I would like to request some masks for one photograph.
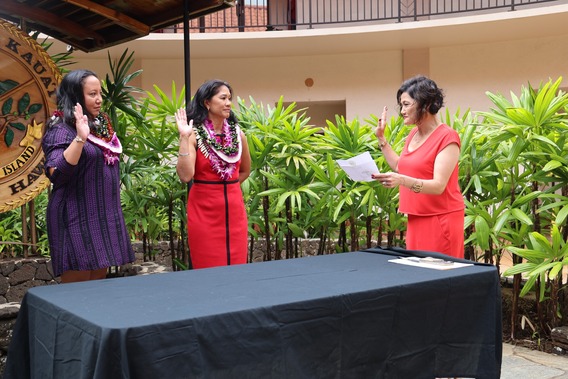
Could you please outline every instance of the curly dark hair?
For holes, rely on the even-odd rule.
[[[209,100],[215,96],[219,91],[220,87],[225,86],[228,88],[232,98],[233,94],[232,87],[227,82],[217,79],[213,79],[202,84],[196,92],[191,102],[187,115],[187,120],[193,120],[195,125],[200,125],[207,119],[208,113],[205,103],[205,101]],[[237,123],[237,119],[232,110],[228,119],[228,123]]]
[[[443,92],[434,81],[424,76],[418,75],[405,81],[401,86],[397,92],[397,103],[400,110],[401,106],[400,98],[403,93],[407,93],[412,99],[416,101],[417,107],[417,117],[418,121],[422,120],[427,113],[434,115],[444,106],[444,96]]]
[[[89,70],[78,69],[71,71],[64,76],[57,90],[57,108],[63,113],[62,117],[65,123],[72,126],[75,125],[74,108],[78,102],[89,117],[93,119],[94,115],[89,115],[85,102],[83,87],[86,78],[92,76],[99,78],[95,73]]]

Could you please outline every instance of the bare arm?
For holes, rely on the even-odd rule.
[[[196,149],[196,138],[193,129],[193,120],[187,121],[186,111],[183,109],[179,109],[175,115],[177,125],[180,136],[179,139],[179,144],[178,161],[176,167],[176,171],[181,181],[187,183],[192,179],[195,173]]]
[[[392,148],[388,143],[384,135],[384,131],[386,127],[387,113],[388,108],[385,106],[383,109],[382,115],[378,121],[377,129],[375,130],[375,134],[379,142],[379,146],[387,163],[393,171],[398,171],[398,164],[399,156]]]
[[[445,189],[449,179],[459,159],[460,149],[456,143],[451,143],[438,153],[435,160],[433,178],[429,180],[424,180],[403,175],[396,172],[392,172],[381,174],[375,174],[371,177],[378,180],[386,187],[404,186],[412,189],[413,185],[420,189],[418,192],[427,194],[440,195]]]
[[[437,156],[434,165],[434,172],[433,179],[424,181],[422,191],[423,193],[439,195],[444,191],[451,175],[458,162],[460,153],[460,148],[456,143],[452,143],[444,148]]]

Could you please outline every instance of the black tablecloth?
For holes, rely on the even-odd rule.
[[[499,378],[501,363],[501,302],[499,278],[495,267],[484,265],[441,271],[389,263],[392,252],[374,250],[216,268],[31,288],[23,300],[8,355],[5,378],[291,378],[430,378],[437,376],[460,376],[480,378]]]

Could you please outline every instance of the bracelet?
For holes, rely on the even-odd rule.
[[[410,189],[414,192],[416,193],[420,193],[422,189],[423,185],[423,181],[420,181],[420,184],[418,184],[418,181],[412,185]]]
[[[379,149],[381,150],[387,145],[387,141],[386,140],[382,142],[379,141]]]
[[[178,153],[179,158],[180,157],[189,156],[190,153],[189,152],[187,153]]]
[[[74,140],[74,142],[80,143],[84,144],[86,142],[81,138],[82,137],[76,136]]]

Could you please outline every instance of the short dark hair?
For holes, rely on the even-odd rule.
[[[215,96],[219,91],[220,87],[225,86],[228,88],[232,98],[233,94],[232,87],[227,82],[217,79],[213,79],[202,84],[196,92],[191,102],[187,115],[188,120],[193,120],[195,125],[203,124],[203,122],[207,119],[208,111],[205,104],[205,101],[209,100]],[[232,110],[228,119],[229,123],[236,123],[237,119]]]
[[[422,120],[426,113],[427,112],[433,115],[437,114],[444,104],[444,96],[443,92],[434,81],[424,76],[420,75],[407,80],[402,84],[397,93],[397,104],[401,107],[400,97],[403,93],[407,93],[417,104],[418,120]]]
[[[81,105],[85,114],[89,114],[85,104],[83,88],[85,79],[90,76],[98,77],[93,71],[80,69],[71,71],[64,76],[57,90],[57,101],[58,109],[63,112],[63,119],[66,124],[71,125],[75,125],[74,108],[77,103]]]

